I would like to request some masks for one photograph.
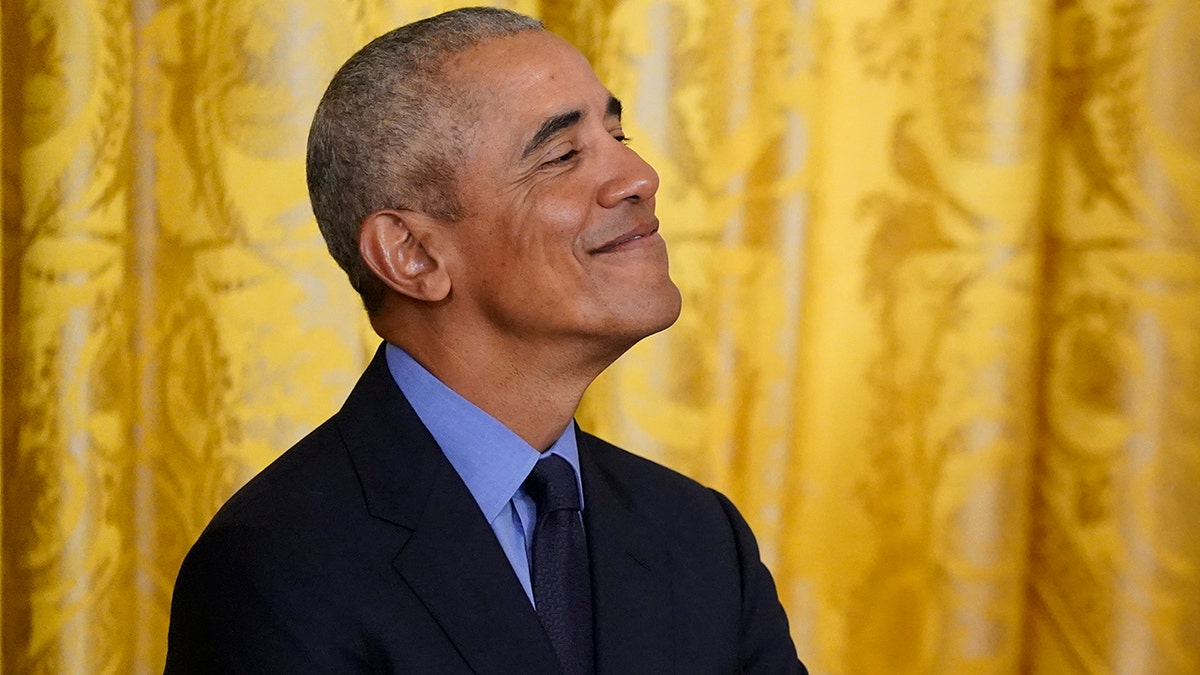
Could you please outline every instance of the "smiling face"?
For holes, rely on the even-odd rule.
[[[654,214],[658,175],[624,142],[619,103],[598,80],[584,56],[563,40],[546,31],[527,31],[476,46],[457,56],[447,66],[449,84],[464,100],[473,118],[466,130],[464,163],[458,168],[458,193],[465,217],[445,224],[441,257],[451,280],[450,300],[491,333],[490,339],[578,348],[600,348],[616,356],[643,337],[666,328],[679,316],[681,295],[668,276],[667,252]]]

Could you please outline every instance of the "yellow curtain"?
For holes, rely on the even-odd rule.
[[[536,16],[581,47],[628,109],[626,131],[663,177],[658,204],[686,308],[676,327],[637,346],[594,385],[579,416],[583,426],[727,491],[754,525],[788,608],[799,652],[815,673],[1200,673],[1200,6],[1193,0],[625,0],[525,1],[508,5]],[[312,109],[331,73],[359,44],[393,26],[461,3],[396,0],[12,0],[0,12],[3,387],[0,391],[0,671],[15,673],[120,673],[161,671],[170,591],[182,555],[219,504],[240,484],[340,404],[375,343],[347,283],[325,253],[303,191],[303,143]]]

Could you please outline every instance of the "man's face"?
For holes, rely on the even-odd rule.
[[[448,68],[450,82],[464,98],[474,122],[467,132],[465,162],[459,169],[458,193],[466,218],[444,225],[450,246],[443,253],[450,277],[452,302],[463,303],[496,337],[567,346],[573,342],[621,350],[674,322],[680,311],[680,293],[668,276],[667,254],[654,212],[658,177],[654,170],[623,142],[619,104],[599,81],[584,57],[564,40],[548,32],[528,31],[473,47],[452,60]]]

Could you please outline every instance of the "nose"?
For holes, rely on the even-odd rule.
[[[659,177],[656,171],[633,149],[623,144],[617,144],[610,156],[608,171],[608,177],[602,182],[598,195],[598,203],[605,208],[612,208],[626,201],[634,203],[652,200],[659,186]]]

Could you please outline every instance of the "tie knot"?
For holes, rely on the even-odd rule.
[[[524,484],[526,491],[533,498],[541,514],[562,509],[580,510],[580,503],[575,472],[570,463],[560,455],[552,454],[536,462]]]

